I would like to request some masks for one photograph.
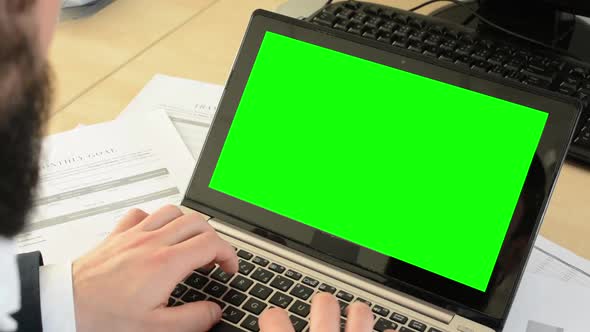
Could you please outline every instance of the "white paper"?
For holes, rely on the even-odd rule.
[[[195,160],[198,160],[210,126],[223,92],[223,86],[206,83],[187,79],[157,74],[147,84],[119,116],[123,118],[138,113],[147,113],[162,110],[166,111]]]
[[[535,246],[530,258],[526,269],[526,273],[534,274],[561,281],[590,289],[590,261],[576,255],[570,251],[552,242],[541,236],[539,236],[536,241]]]
[[[573,284],[564,282],[536,274],[526,273],[522,281],[505,326],[503,332],[588,332],[590,328],[590,289]]]
[[[74,260],[100,242],[114,227],[121,216],[133,206],[151,212],[166,204],[180,204],[190,179],[195,162],[164,112],[155,112],[151,114],[90,126],[51,136],[44,141],[40,175],[40,182],[34,211],[30,217],[28,229],[16,238],[20,252],[40,250],[47,264]]]

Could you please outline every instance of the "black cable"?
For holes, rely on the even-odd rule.
[[[492,22],[481,15],[475,10],[471,8],[462,2],[458,0],[429,0],[424,3],[413,8],[408,11],[414,11],[436,2],[451,2],[466,9],[472,13],[476,17],[483,22],[491,27],[513,36],[518,38],[529,42],[552,50],[559,53],[565,54],[576,59],[578,58],[570,53],[566,51],[545,43],[541,42],[518,33],[512,31],[502,27]]]

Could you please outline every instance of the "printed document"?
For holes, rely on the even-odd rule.
[[[132,101],[121,114],[120,119],[138,113],[146,113],[164,110],[169,116],[184,142],[191,152],[195,160],[198,159],[224,89],[223,86],[181,78],[157,74],[152,79]]]
[[[44,142],[40,173],[40,181],[34,210],[29,219],[29,226],[17,239],[19,250],[25,252],[40,250],[43,254],[45,263],[71,261],[95,246],[113,229],[120,217],[133,207],[140,208],[150,213],[166,204],[180,204],[191,176],[195,162],[167,116],[164,112],[154,112],[142,116],[85,127],[48,137]]]

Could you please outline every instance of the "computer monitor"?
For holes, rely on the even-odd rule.
[[[473,14],[474,9],[481,16],[498,25],[509,30],[568,52],[579,59],[590,63],[590,50],[586,45],[590,37],[590,13],[590,0],[479,0],[474,2],[465,2],[466,6],[451,5],[435,11],[432,15],[450,21],[475,28],[484,35],[490,35],[495,38],[510,39],[517,43],[521,43],[522,41],[480,21]]]

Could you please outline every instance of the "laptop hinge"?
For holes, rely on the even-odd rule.
[[[392,302],[441,322],[449,325],[454,316],[454,313],[410,296],[383,286],[370,280],[344,270],[285,247],[257,235],[243,231],[228,224],[216,218],[213,218],[208,221],[216,230],[224,234],[264,250],[313,270],[320,272],[346,284],[349,284],[373,295]]]

